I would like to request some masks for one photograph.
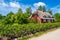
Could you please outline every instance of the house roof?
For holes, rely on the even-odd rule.
[[[37,10],[39,11],[34,12],[36,13],[41,17],[39,18],[46,19],[54,19],[54,18],[50,13],[41,11]],[[31,19],[32,14],[30,17]]]
[[[46,12],[38,11],[38,15],[42,18],[45,18],[52,17],[52,15],[50,13]],[[45,16],[46,17],[44,17],[44,16]]]
[[[53,19],[53,17],[50,13],[41,11],[38,10],[37,13],[40,17],[40,18],[45,19]]]

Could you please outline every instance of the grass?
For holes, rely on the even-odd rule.
[[[58,28],[54,28],[46,31],[36,33],[31,35],[18,38],[18,40],[29,40],[27,39],[32,38],[36,37],[41,36],[48,33],[49,32],[51,32],[60,28],[59,26]]]

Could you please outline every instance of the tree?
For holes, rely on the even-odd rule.
[[[23,9],[19,9],[15,15],[14,16],[14,20],[15,18],[14,23],[22,24],[25,23],[29,22],[27,21],[28,15],[27,13],[23,13],[22,10]]]
[[[52,10],[51,9],[48,9],[47,13],[48,11],[52,16]]]
[[[5,15],[4,17],[1,13],[0,16],[0,20],[1,20],[5,19]]]
[[[45,6],[40,6],[39,5],[38,10],[43,11],[45,12],[46,10]]]
[[[2,14],[0,14],[0,19],[2,19]]]
[[[30,16],[32,14],[32,10],[31,7],[27,7],[29,8],[26,8],[26,13]]]
[[[2,23],[3,17],[1,13],[0,16],[0,23]]]
[[[46,12],[46,8],[47,7],[43,6],[43,11]]]
[[[17,13],[21,14],[22,13],[23,13],[21,8],[20,7]]]
[[[20,23],[22,21],[20,20],[22,13],[23,15],[22,9],[20,7],[17,12],[14,16],[14,20],[15,18],[14,23]]]
[[[7,16],[11,16],[15,14],[11,11],[11,12],[8,13]]]
[[[60,14],[59,13],[55,13],[54,16],[56,20],[56,21],[60,21]]]
[[[44,9],[42,8],[44,7],[40,6],[39,5],[38,10],[42,11]]]
[[[13,12],[9,12],[6,17],[4,21],[6,25],[7,24],[12,24],[14,21],[14,17],[13,19],[14,13]]]

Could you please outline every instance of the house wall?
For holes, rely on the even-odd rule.
[[[39,22],[43,23],[43,19],[39,19],[42,21]]]
[[[38,22],[43,23],[45,23],[48,22],[46,23],[50,22],[54,22],[54,19],[41,19],[39,15],[32,15],[31,19],[32,17],[33,21],[35,17],[38,21]]]
[[[54,19],[41,19],[41,23],[43,23],[54,22]]]
[[[42,22],[41,23],[43,22],[39,15],[34,15],[36,16],[32,15],[31,19],[32,19],[36,18],[38,22]]]
[[[47,19],[47,22],[54,22],[54,19]]]
[[[48,19],[46,19],[46,22],[48,22]]]

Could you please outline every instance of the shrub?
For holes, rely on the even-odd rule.
[[[34,33],[39,32],[45,31],[52,28],[60,27],[60,22],[55,22],[57,23],[47,23],[39,24],[35,23],[37,24],[32,23],[26,24],[19,24],[15,23],[11,25],[9,24],[6,25],[0,24],[0,36],[4,36],[12,38],[21,37],[32,34],[36,34]]]

